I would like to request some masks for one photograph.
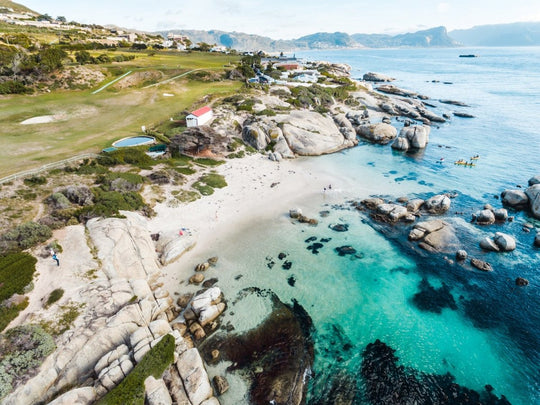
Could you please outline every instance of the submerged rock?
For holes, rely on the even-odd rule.
[[[352,247],[347,245],[347,246],[336,247],[335,250],[338,254],[339,256],[352,255],[356,254],[357,250]]]
[[[314,328],[309,314],[295,301],[290,305],[283,304],[274,293],[253,289],[240,292],[245,295],[252,293],[271,300],[273,309],[267,318],[255,328],[241,335],[235,334],[220,334],[212,336],[203,349],[205,357],[209,358],[211,350],[216,349],[220,351],[222,360],[233,363],[228,369],[242,371],[250,381],[249,396],[249,403],[254,405],[281,404],[299,405],[305,402],[308,381],[306,377],[313,364],[314,356],[313,342],[311,336]]]
[[[395,354],[394,349],[377,339],[375,342],[368,344],[362,354],[363,356],[360,373],[365,385],[365,395],[371,404],[398,405],[411,404],[442,404],[465,405],[473,404],[510,405],[503,394],[500,399],[492,393],[492,388],[486,387],[485,391],[477,392],[455,383],[455,378],[449,373],[443,375],[429,374],[399,365],[399,359]]]
[[[529,285],[529,281],[526,279],[521,277],[517,277],[519,278],[516,278],[515,283],[518,286],[525,286]]]
[[[347,232],[348,230],[348,224],[332,224],[328,226],[330,227],[329,228],[337,232]]]
[[[450,291],[449,286],[444,283],[438,289],[432,286],[426,278],[423,278],[419,285],[419,290],[413,297],[412,301],[420,310],[432,312],[440,314],[444,308],[449,308],[453,310],[457,310],[457,306],[454,298]]]
[[[493,271],[493,269],[490,263],[474,258],[471,258],[470,262],[472,266],[473,266],[478,269],[484,271],[489,272]]]

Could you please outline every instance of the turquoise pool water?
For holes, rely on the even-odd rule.
[[[136,137],[132,137],[124,138],[120,140],[113,143],[114,148],[115,147],[124,147],[139,146],[152,143],[155,142],[155,138],[148,136],[134,136]]]

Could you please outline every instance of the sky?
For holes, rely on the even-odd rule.
[[[69,21],[75,20],[81,23],[105,25],[112,24],[126,28],[148,31],[166,31],[172,29],[190,29],[234,31],[267,36],[276,39],[291,39],[318,32],[330,32],[395,34],[415,31],[445,25],[448,30],[468,28],[477,25],[496,24],[526,21],[540,21],[540,0],[368,0],[335,0],[331,1],[311,0],[170,0],[166,1],[144,0],[19,0],[18,2],[36,11],[53,17],[64,16]]]

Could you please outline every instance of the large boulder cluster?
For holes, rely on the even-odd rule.
[[[338,114],[333,117],[306,110],[301,111],[295,110],[286,115],[280,115],[272,118],[252,119],[246,120],[242,129],[242,137],[245,142],[259,151],[270,150],[274,161],[283,158],[292,158],[296,155],[307,156],[315,156],[334,152],[357,145],[356,135],[352,126],[342,115]]]
[[[170,404],[213,405],[218,404],[202,359],[192,340],[202,338],[199,329],[216,327],[215,321],[225,308],[225,304],[221,302],[221,291],[216,287],[201,292],[190,299],[184,309],[175,303],[159,279],[161,275],[155,244],[142,218],[135,213],[125,212],[125,218],[94,219],[88,222],[87,229],[101,265],[95,278],[86,283],[77,294],[83,304],[82,311],[73,328],[60,337],[57,342],[57,350],[46,359],[37,375],[19,387],[4,400],[4,404],[35,403],[54,400],[53,404],[93,403],[119,384],[153,347],[167,335],[171,335],[175,341],[174,364],[167,369],[162,378],[152,378],[145,380],[146,400],[148,404]],[[84,381],[86,386],[78,387]]]
[[[540,175],[529,178],[528,187],[525,191],[518,189],[513,189],[505,190],[501,193],[501,197],[504,204],[514,209],[529,209],[531,213],[535,218],[540,219]]]
[[[365,199],[356,207],[359,209],[368,209],[374,218],[383,222],[392,223],[400,221],[411,222],[415,222],[417,217],[421,216],[424,213],[434,215],[441,215],[447,212],[452,204],[449,196],[444,194],[439,194],[431,197],[426,200],[420,199],[413,199],[401,202],[392,202],[386,201],[381,198],[371,198]]]
[[[398,137],[394,141],[391,148],[398,150],[406,151],[410,149],[422,149],[426,147],[429,141],[430,127],[425,125],[420,126],[416,125],[402,128]]]

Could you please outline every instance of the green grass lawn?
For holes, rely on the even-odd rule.
[[[87,152],[99,152],[102,148],[110,146],[113,141],[128,136],[140,134],[142,124],[148,128],[192,106],[196,101],[209,94],[227,95],[238,91],[241,86],[240,82],[223,81],[211,82],[189,81],[184,78],[162,85],[145,89],[135,87],[119,90],[113,86],[93,96],[91,92],[115,78],[111,76],[91,90],[57,91],[36,95],[0,96],[0,177]],[[231,56],[198,53],[182,54],[165,52],[148,57],[145,53],[138,53],[135,60],[108,66],[125,71],[136,69],[155,69],[177,73],[179,65],[182,70],[202,68],[221,68],[235,58]],[[62,116],[58,121],[46,124],[20,125],[25,119],[44,115],[57,115]],[[164,93],[174,94],[174,97],[164,97]]]

